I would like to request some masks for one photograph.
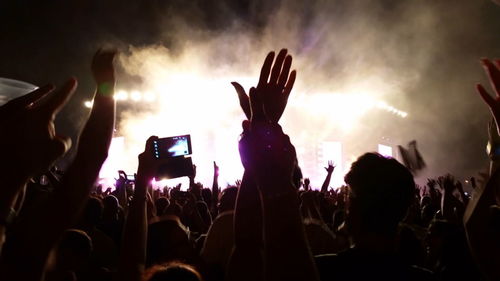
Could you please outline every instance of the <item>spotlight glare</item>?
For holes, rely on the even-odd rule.
[[[145,92],[143,96],[144,100],[148,102],[152,102],[156,100],[156,98],[155,94],[152,94],[154,93],[147,91],[149,92]]]
[[[141,100],[142,98],[142,94],[138,91],[135,91],[131,92],[131,99],[136,102]]]
[[[84,104],[84,106],[88,108],[92,108],[93,104],[93,101],[85,101]]]
[[[122,90],[118,91],[117,91],[114,96],[115,100],[120,101],[124,101],[128,99],[128,93],[126,91]]]

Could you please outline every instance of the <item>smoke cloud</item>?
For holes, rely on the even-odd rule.
[[[261,64],[267,52],[285,47],[294,56],[293,67],[298,70],[297,80],[282,121],[285,131],[292,137],[305,177],[311,177],[313,186],[320,186],[324,176],[321,166],[329,159],[323,153],[323,142],[341,141],[343,153],[334,178],[339,184],[343,172],[356,157],[367,151],[376,151],[378,143],[394,146],[416,139],[429,168],[422,177],[451,172],[461,177],[469,176],[485,166],[486,121],[489,114],[473,90],[474,82],[485,82],[478,58],[500,56],[498,32],[500,8],[489,1],[383,0],[379,1],[351,0],[269,1],[173,1],[163,2],[147,1],[111,2],[97,6],[98,14],[89,6],[73,17],[78,31],[67,37],[83,43],[77,52],[87,60],[95,46],[114,45],[124,51],[119,59],[120,73],[119,89],[154,93],[158,99],[148,104],[120,104],[118,133],[126,137],[124,169],[132,171],[136,168],[136,155],[141,151],[148,136],[154,134],[162,137],[191,132],[193,139],[194,162],[198,165],[198,179],[208,186],[211,182],[212,160],[218,161],[224,181],[233,182],[242,172],[236,145],[243,116],[230,81],[238,81],[247,89],[256,84]],[[390,111],[392,107],[408,114],[405,119]],[[88,16],[99,18],[94,21],[87,20]]]

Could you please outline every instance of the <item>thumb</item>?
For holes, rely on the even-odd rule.
[[[50,144],[47,151],[48,153],[48,157],[49,157],[48,161],[52,162],[56,160],[67,152],[71,147],[72,143],[71,138],[63,136],[56,136]]]
[[[239,83],[235,82],[231,82],[237,93],[240,104],[241,107],[243,111],[247,118],[248,119],[252,118],[251,117],[251,114],[249,98],[244,89]]]

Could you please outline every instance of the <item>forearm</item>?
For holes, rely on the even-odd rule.
[[[93,171],[99,171],[102,164],[107,157],[109,147],[112,139],[115,119],[115,102],[112,97],[98,92],[94,98],[94,102],[90,116],[80,136],[77,156],[75,158],[75,162],[80,161],[90,165],[94,168]]]
[[[147,227],[146,194],[142,194],[140,191],[135,193],[134,197],[130,205],[128,214],[125,225],[121,249],[121,256],[117,275],[115,280],[136,281],[140,281],[145,267],[146,253]],[[136,190],[145,189],[145,185],[148,185],[147,181],[142,180],[136,183]]]
[[[215,210],[218,202],[219,192],[218,177],[219,176],[214,173],[212,188],[212,206],[209,206],[211,211]]]
[[[264,217],[264,224],[266,272],[266,280],[319,280],[314,263],[313,258],[308,246],[299,209],[299,201],[298,196],[291,183],[284,183],[270,182],[261,186]],[[273,193],[267,194],[266,190],[270,190],[274,190]]]
[[[322,185],[321,189],[321,193],[326,193],[331,180],[332,173],[327,173],[327,175]]]
[[[53,195],[47,203],[47,208],[30,214],[26,220],[20,222],[16,226],[12,241],[8,241],[9,250],[7,254],[10,265],[9,272],[23,280],[39,280],[42,276],[48,254],[63,232],[74,222],[84,205],[101,167],[107,155],[107,151],[111,140],[114,121],[114,99],[97,94],[91,114],[81,135],[77,154],[74,161],[65,175],[61,183],[61,187],[56,189]],[[28,272],[24,269],[27,264],[33,269]],[[21,253],[31,253],[27,257]],[[37,228],[36,232],[32,231]]]
[[[228,272],[226,280],[236,280],[240,281],[249,280],[263,280],[264,276],[264,265],[262,249],[263,245],[263,241],[261,204],[257,187],[254,181],[246,174],[245,174],[238,192],[234,217],[234,250],[229,261]]]
[[[61,229],[67,228],[74,220],[78,215],[83,207],[89,195],[90,191],[96,180],[102,165],[107,157],[109,147],[113,134],[115,103],[112,97],[107,96],[102,93],[97,92],[90,116],[80,136],[77,153],[75,158],[62,180],[62,187],[57,189],[54,194],[53,203],[49,209],[52,213],[51,220],[59,219],[59,225]]]

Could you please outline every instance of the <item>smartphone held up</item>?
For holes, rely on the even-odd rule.
[[[182,135],[180,136],[161,138],[153,142],[153,156],[158,159],[162,159],[162,161],[166,163],[159,167],[156,177],[157,180],[166,178],[169,179],[193,175],[193,165],[191,157],[192,153],[191,143],[191,139],[190,135]]]

